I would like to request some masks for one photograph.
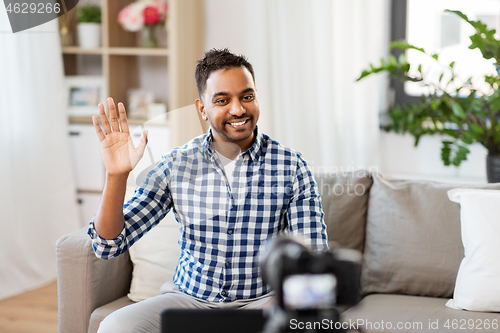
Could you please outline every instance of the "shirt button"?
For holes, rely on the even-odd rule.
[[[231,199],[229,195],[226,199],[229,200]]]
[[[225,293],[227,292],[223,291],[222,290],[221,295],[225,296],[227,294]]]
[[[232,230],[229,230],[228,233],[229,234],[231,235],[233,232]]]
[[[226,266],[229,267],[230,265],[229,261],[228,263],[227,261]]]

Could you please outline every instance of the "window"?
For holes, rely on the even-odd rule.
[[[416,70],[421,63],[423,72],[437,82],[444,69],[446,78],[446,70],[451,62],[455,62],[454,68],[461,80],[465,81],[471,77],[474,87],[481,93],[489,93],[482,77],[486,74],[491,74],[495,73],[494,60],[484,60],[478,49],[474,50],[467,49],[470,44],[469,36],[475,31],[469,24],[454,14],[444,12],[445,9],[458,10],[462,12],[472,20],[482,20],[490,29],[494,28],[500,31],[500,0],[392,0],[392,17],[391,40],[406,40],[411,44],[424,48],[427,53],[439,53],[439,61],[432,59],[415,50],[409,50],[406,56],[413,70]],[[419,101],[421,95],[427,91],[417,83],[412,82],[402,83],[393,79],[391,86],[394,92],[396,104],[405,104]],[[393,54],[399,56],[400,51],[394,50]],[[455,91],[451,85],[448,90]]]

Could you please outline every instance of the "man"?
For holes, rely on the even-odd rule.
[[[272,297],[269,287],[263,283],[258,271],[257,253],[267,240],[283,232],[303,235],[314,249],[327,248],[326,227],[316,185],[306,163],[299,153],[284,147],[258,130],[259,107],[257,99],[253,69],[246,59],[224,50],[209,50],[197,66],[195,74],[199,95],[195,106],[210,126],[207,133],[167,153],[148,175],[131,200],[122,208],[128,175],[143,155],[147,140],[147,130],[143,133],[140,144],[135,148],[130,137],[123,103],[118,104],[120,118],[119,123],[113,99],[108,99],[110,121],[106,117],[103,104],[99,106],[103,130],[95,116],[93,120],[101,145],[107,173],[103,196],[97,213],[89,228],[96,255],[106,259],[122,254],[145,233],[158,223],[172,209],[181,229],[180,241],[181,253],[173,283],[166,283],[158,296],[115,311],[102,322],[98,332],[159,332],[160,313],[163,308],[262,308]]]

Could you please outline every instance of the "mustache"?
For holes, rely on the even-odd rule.
[[[251,120],[253,119],[253,116],[244,116],[242,117],[236,117],[226,120],[225,123],[228,123],[237,121],[246,120],[246,119]]]

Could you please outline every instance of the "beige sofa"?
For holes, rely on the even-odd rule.
[[[445,303],[452,297],[457,273],[463,254],[460,229],[460,206],[447,199],[447,190],[458,187],[466,187],[500,189],[500,183],[478,186],[438,183],[422,181],[388,180],[376,175],[369,175],[361,171],[340,175],[316,174],[316,180],[320,189],[330,243],[363,251],[364,256],[361,279],[364,298],[360,303],[344,312],[341,318],[352,327],[360,323],[365,332],[495,332],[500,329],[486,328],[485,322],[500,322],[500,313],[473,312],[454,310],[446,307]],[[127,297],[131,280],[132,264],[127,253],[111,260],[98,259],[93,253],[90,239],[86,234],[86,228],[60,238],[56,245],[59,301],[59,333],[95,332],[101,320],[114,310],[132,303]]]

